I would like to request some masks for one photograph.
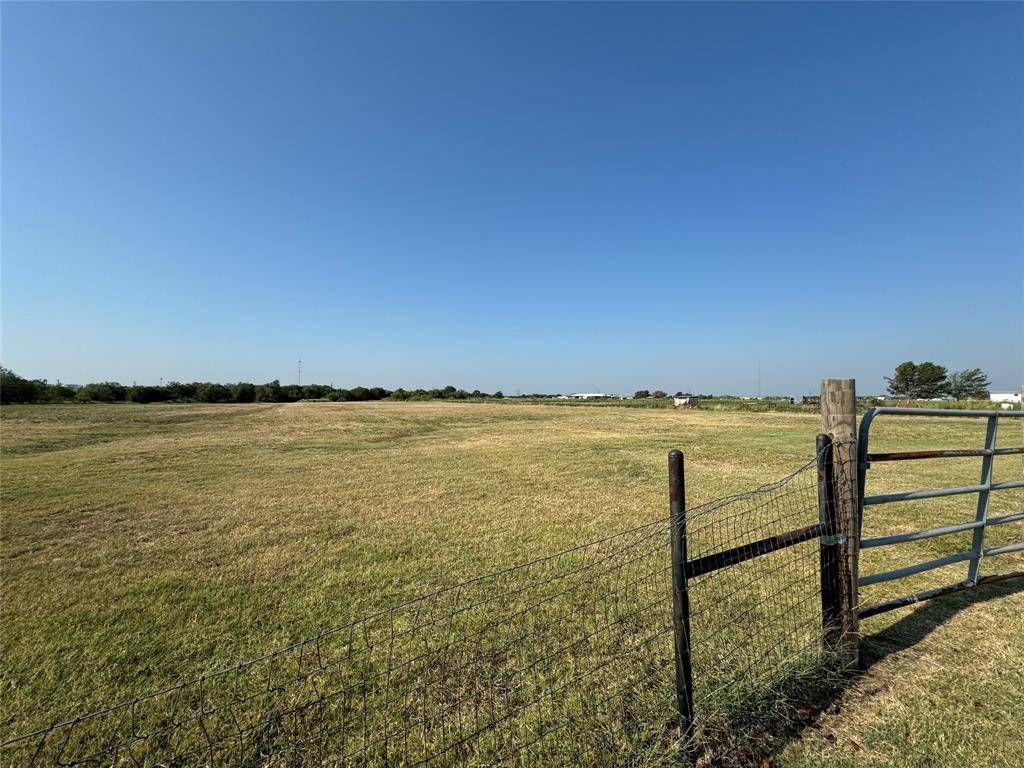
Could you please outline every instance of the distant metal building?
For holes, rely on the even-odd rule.
[[[699,398],[695,396],[677,396],[673,398],[674,406],[676,407],[695,408],[699,406]]]
[[[1021,393],[991,393],[989,396],[991,402],[998,403],[1006,403],[1017,404],[1021,403]]]

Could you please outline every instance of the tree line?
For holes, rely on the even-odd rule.
[[[463,400],[505,397],[501,391],[490,394],[478,390],[468,391],[451,386],[429,389],[403,389],[389,390],[382,387],[356,387],[349,389],[317,384],[302,385],[292,384],[283,385],[277,380],[262,384],[243,382],[224,384],[209,382],[170,382],[162,386],[142,385],[125,386],[117,382],[96,382],[77,387],[59,383],[52,384],[42,379],[25,379],[9,369],[0,366],[0,403],[124,402],[137,403],[176,402],[227,403],[285,403],[308,399],[323,399],[335,401],[418,400]]]
[[[980,368],[975,368],[949,373],[946,368],[929,361],[918,364],[911,361],[906,361],[897,366],[892,377],[886,377],[888,393],[896,397],[910,399],[933,399],[947,396],[958,400],[988,398],[991,383],[987,375]]]

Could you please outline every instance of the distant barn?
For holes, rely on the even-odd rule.
[[[678,407],[695,408],[699,406],[699,398],[695,396],[677,396],[673,398],[674,406]]]

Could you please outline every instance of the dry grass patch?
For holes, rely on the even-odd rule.
[[[483,404],[381,402],[360,404],[80,406],[6,407],[0,428],[3,586],[0,675],[4,736],[250,658],[406,598],[666,515],[665,456],[675,446],[687,451],[688,498],[693,505],[781,477],[811,458],[819,419],[812,415]],[[972,754],[980,764],[1023,766],[1009,712],[1020,704],[1020,661],[1024,656],[1022,595],[1005,587],[986,600],[942,603],[959,607],[932,633],[911,632],[901,621],[928,606],[867,621],[866,650],[895,642],[913,649],[882,657],[840,702],[840,715],[825,717],[770,758],[778,765],[928,765]],[[877,449],[981,446],[975,425],[947,421],[886,426],[879,420]],[[874,508],[866,521],[867,535],[934,526],[942,519],[970,519],[973,499]],[[872,480],[879,491],[961,482],[971,467],[907,461]],[[870,568],[887,568],[947,553],[963,542],[934,539],[913,550],[880,549]],[[995,494],[992,514],[1019,508],[1020,496]],[[996,479],[1020,476],[1020,463],[999,462]],[[1003,433],[1000,445],[1019,443],[1020,434]],[[923,574],[908,589],[932,585]],[[871,598],[893,594],[884,584]]]

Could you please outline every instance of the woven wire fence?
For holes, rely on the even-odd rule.
[[[665,518],[439,591],[329,630],[266,656],[0,742],[1,765],[60,766],[213,766],[624,765],[672,764],[682,752],[674,677],[670,520]],[[690,580],[691,631],[698,741],[713,752],[745,717],[786,693],[786,685],[821,668],[823,659],[817,538]],[[817,477],[813,461],[779,482],[687,511],[690,558],[699,558],[818,522]]]
[[[823,691],[835,683],[835,660],[824,642],[822,582],[835,574],[824,566],[822,544],[839,534],[835,522],[821,515],[816,458],[784,479],[756,490],[703,505],[686,513],[687,560],[690,568],[703,572],[688,579],[690,646],[693,671],[694,739],[690,753],[709,755],[741,752],[755,744],[764,747],[776,725],[783,725],[808,693]],[[853,468],[837,461],[833,466],[835,490],[842,492]]]

